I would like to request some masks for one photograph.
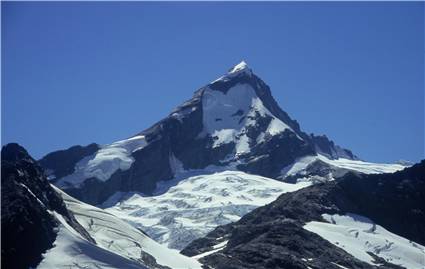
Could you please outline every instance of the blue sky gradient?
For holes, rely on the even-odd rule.
[[[2,143],[17,142],[26,147],[32,155],[38,158],[49,152],[74,145],[95,142],[102,144],[125,138],[146,128],[167,115],[175,107],[192,96],[194,91],[223,74],[229,67],[245,59],[250,66],[271,88],[274,96],[283,109],[300,122],[303,131],[325,134],[338,144],[350,149],[362,158],[370,161],[387,162],[403,159],[418,161],[424,157],[424,3],[331,2],[323,3],[300,2],[236,3],[211,2],[207,3],[133,2],[37,2],[2,2]]]

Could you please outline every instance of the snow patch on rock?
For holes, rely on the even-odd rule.
[[[280,133],[286,130],[287,129],[291,129],[290,127],[281,121],[276,118],[273,118],[268,127],[266,131],[268,133],[271,135],[275,135]]]
[[[223,250],[226,246],[228,242],[228,240],[226,240],[224,241],[213,246],[212,245],[213,250],[208,251],[192,257],[193,258],[197,260],[199,260],[199,259],[210,255],[216,252]]]

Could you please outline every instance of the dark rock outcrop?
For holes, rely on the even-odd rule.
[[[1,235],[1,268],[28,268],[35,267],[41,260],[41,254],[51,247],[56,237],[58,223],[54,217],[48,211],[58,213],[77,231],[85,238],[91,242],[95,242],[67,209],[62,199],[50,185],[36,161],[29,156],[25,149],[17,144],[8,144],[1,149]]]
[[[333,141],[329,140],[329,138],[325,135],[319,135],[317,136],[311,133],[310,137],[311,141],[315,147],[316,152],[326,156],[331,159],[338,159],[339,157],[343,157],[343,158],[356,160],[360,158],[356,157],[350,150],[342,148],[339,146],[335,145]]]

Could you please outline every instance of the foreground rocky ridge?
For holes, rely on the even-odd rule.
[[[72,227],[84,238],[90,242],[95,242],[92,238],[76,220],[74,216],[66,207],[62,199],[54,190],[45,178],[42,170],[38,165],[36,161],[29,156],[25,149],[16,144],[8,144],[1,149],[1,207],[2,249],[1,263],[3,268],[25,268],[34,267],[40,262],[42,258],[41,254],[53,246],[57,233],[58,221],[50,212],[56,212],[62,216],[68,225]]]
[[[186,255],[196,256],[205,264],[217,269],[223,268],[343,268],[373,268],[379,265],[380,268],[400,268],[379,256],[385,251],[377,248],[366,254],[376,260],[376,265],[359,260],[345,251],[343,246],[339,246],[304,228],[306,224],[314,222],[326,222],[324,216],[344,215],[353,213],[370,218],[373,222],[371,230],[366,232],[374,233],[375,225],[381,225],[391,232],[411,240],[410,246],[416,253],[417,263],[425,265],[425,260],[421,259],[425,253],[424,247],[417,244],[425,245],[425,195],[425,161],[394,174],[368,175],[359,175],[349,174],[340,180],[311,186],[292,193],[283,194],[274,202],[266,206],[258,208],[247,214],[237,222],[218,227],[203,238],[194,241],[181,252]],[[401,264],[397,259],[390,262]]]
[[[16,144],[8,144],[2,148],[2,187],[1,191],[2,201],[1,219],[2,223],[2,247],[1,266],[5,268],[36,268],[40,269],[61,268],[85,268],[116,269],[127,268],[135,269],[200,268],[201,266],[196,260],[186,257],[155,242],[142,231],[135,228],[111,214],[100,209],[83,203],[69,196],[50,184],[36,161],[29,156],[25,149]]]

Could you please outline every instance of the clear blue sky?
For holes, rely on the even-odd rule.
[[[37,158],[49,152],[74,145],[95,142],[103,144],[127,137],[146,128],[167,115],[175,107],[192,96],[194,91],[224,73],[228,68],[244,59],[257,74],[268,84],[281,107],[298,120],[305,131],[323,134],[367,160],[385,162],[403,159],[417,161],[424,157],[424,3],[376,3],[371,2],[345,3],[296,3],[292,2],[268,3],[184,3],[116,2],[8,3],[2,2],[2,144],[15,141],[23,145]]]

